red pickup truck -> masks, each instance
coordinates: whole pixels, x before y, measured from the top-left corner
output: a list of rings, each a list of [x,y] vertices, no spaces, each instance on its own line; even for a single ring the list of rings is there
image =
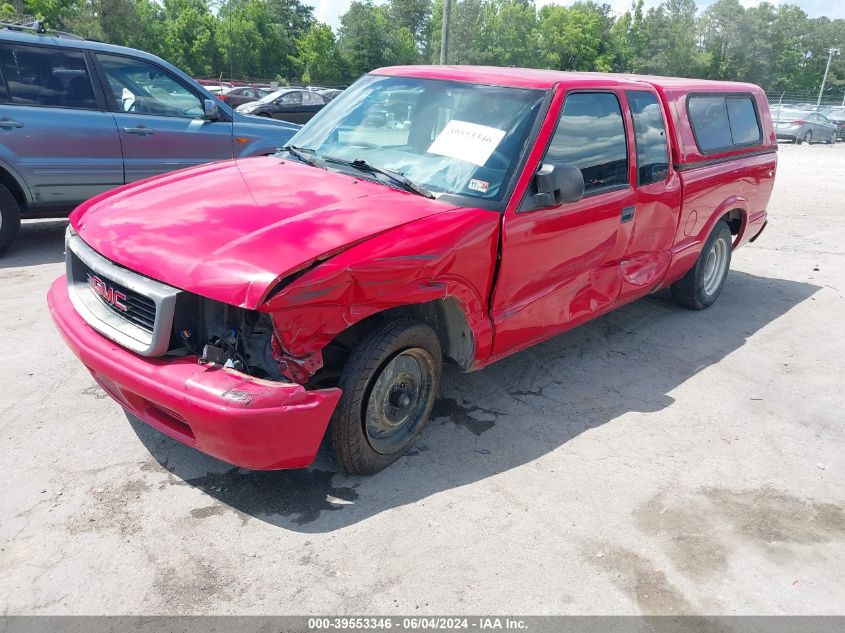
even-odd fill
[[[444,361],[472,371],[666,286],[680,305],[699,310],[715,302],[725,283],[733,249],[757,238],[763,229],[776,166],[776,138],[764,92],[756,85],[668,78],[499,68],[414,66],[377,69],[354,84],[313,119],[277,155],[209,164],[132,184],[84,203],[73,213],[67,236],[67,272],[49,291],[49,306],[60,332],[103,389],[131,413],[175,439],[228,462],[255,470],[309,466],[326,432],[343,469],[367,475],[386,467],[412,445],[430,416]]]

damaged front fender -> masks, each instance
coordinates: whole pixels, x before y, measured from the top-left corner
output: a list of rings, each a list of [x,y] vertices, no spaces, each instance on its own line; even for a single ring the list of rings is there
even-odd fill
[[[322,366],[321,350],[345,330],[366,318],[387,310],[445,299],[453,300],[459,307],[466,325],[472,336],[473,351],[468,366],[477,367],[489,356],[492,343],[492,326],[488,315],[487,300],[492,285],[495,268],[500,215],[494,212],[477,209],[457,209],[402,226],[357,245],[312,269],[281,289],[259,309],[271,313],[277,339],[274,343],[274,355],[280,363],[280,369],[292,380],[303,383]]]

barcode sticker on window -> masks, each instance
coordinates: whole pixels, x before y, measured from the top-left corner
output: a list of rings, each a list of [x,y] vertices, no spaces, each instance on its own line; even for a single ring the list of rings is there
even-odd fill
[[[505,135],[505,130],[453,119],[443,129],[428,149],[429,153],[450,157],[469,162],[479,166],[484,165],[495,150]]]

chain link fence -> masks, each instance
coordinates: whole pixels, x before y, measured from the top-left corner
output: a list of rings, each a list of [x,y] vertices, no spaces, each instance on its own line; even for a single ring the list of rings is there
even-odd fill
[[[288,82],[275,79],[237,75],[220,74],[213,76],[198,76],[194,77],[198,82],[208,85],[221,85],[230,84],[236,86],[245,86],[268,87],[274,84],[280,88],[287,87],[308,87],[308,85],[298,82],[292,81]],[[342,90],[350,85],[347,83],[336,83],[315,81],[309,85],[327,89],[338,89]]]
[[[33,24],[36,20],[35,16],[25,14],[0,11],[0,24],[3,24],[17,26],[28,26]]]
[[[770,105],[773,109],[779,105],[808,109],[816,107],[818,100],[818,93],[782,92],[767,91],[766,94]],[[838,95],[832,89],[826,91],[818,105],[822,107],[839,106],[845,105],[845,90],[837,90]]]

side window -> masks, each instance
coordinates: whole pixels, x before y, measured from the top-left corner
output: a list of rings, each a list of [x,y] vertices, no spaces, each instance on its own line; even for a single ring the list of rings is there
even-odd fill
[[[293,91],[291,92],[284,93],[278,101],[279,105],[290,106],[297,106],[302,104],[302,93],[299,91]]]
[[[626,93],[633,120],[637,155],[638,175],[638,185],[644,185],[665,180],[668,175],[668,147],[665,126],[661,108],[656,96],[652,93],[643,91],[631,91]]]
[[[546,162],[569,163],[580,168],[584,177],[586,194],[609,187],[628,183],[628,165],[625,129],[619,102],[613,93],[575,93],[567,96],[559,123],[546,156]]]
[[[719,150],[728,149],[734,146],[724,97],[710,97],[696,96],[689,98],[689,113],[698,146],[702,152],[713,152]]]
[[[731,126],[733,140],[735,145],[752,145],[760,143],[762,139],[761,132],[757,117],[755,108],[751,97],[732,97],[726,99],[728,114]]]
[[[763,138],[752,97],[727,95],[721,96],[699,95],[691,95],[688,100],[688,112],[699,149],[704,153],[711,153],[728,150],[738,147],[759,144]]]
[[[74,50],[8,44],[0,48],[0,65],[8,87],[11,103],[25,105],[89,109],[97,109],[97,103],[83,52]]]
[[[98,53],[97,57],[106,74],[118,110],[138,114],[194,118],[203,116],[203,109],[199,97],[168,73],[148,62],[128,57]]]
[[[2,65],[0,65],[0,103],[4,103],[9,101],[8,94],[6,88],[6,82],[2,72]]]

